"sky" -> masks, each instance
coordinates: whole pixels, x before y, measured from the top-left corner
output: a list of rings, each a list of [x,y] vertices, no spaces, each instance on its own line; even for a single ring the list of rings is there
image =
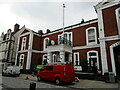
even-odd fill
[[[5,1],[0,1],[0,12],[1,10],[0,19],[0,36],[2,32],[6,33],[8,29],[11,29],[13,32],[14,26],[16,23],[20,25],[20,29],[21,28],[25,25],[28,28],[37,32],[39,31],[37,30],[43,30],[44,34],[48,28],[50,30],[52,31],[63,27],[63,3],[65,4],[64,13],[64,27],[76,24],[81,22],[82,18],[86,21],[91,20],[97,18],[97,14],[96,14],[94,6],[98,4],[98,3],[103,0],[95,0],[92,2],[89,0],[84,0],[84,3],[83,0],[65,1],[65,0],[58,1],[52,0],[53,1],[44,0],[38,1],[40,0],[33,0],[27,1],[25,0],[8,2],[9,1],[3,0]]]

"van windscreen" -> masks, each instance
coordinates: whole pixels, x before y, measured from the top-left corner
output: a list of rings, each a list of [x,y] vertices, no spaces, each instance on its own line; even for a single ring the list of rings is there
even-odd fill
[[[46,70],[51,71],[53,70],[53,66],[46,66]]]

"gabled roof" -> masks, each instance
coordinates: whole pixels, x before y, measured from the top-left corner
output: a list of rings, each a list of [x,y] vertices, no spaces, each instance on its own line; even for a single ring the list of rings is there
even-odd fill
[[[64,28],[65,31],[68,30],[76,28],[82,26],[89,24],[93,22],[97,22],[98,19],[96,19],[98,18],[94,19],[80,23],[68,26]],[[48,35],[55,33],[62,32],[63,30],[63,28],[59,28],[61,29],[54,30],[49,33],[45,33],[43,36],[47,35],[50,34]]]
[[[102,1],[98,3],[95,7],[96,9],[105,5],[109,3],[116,2],[120,1],[118,0],[102,0]]]

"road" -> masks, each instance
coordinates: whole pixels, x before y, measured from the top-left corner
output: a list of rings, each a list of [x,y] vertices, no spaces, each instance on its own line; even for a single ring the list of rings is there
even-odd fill
[[[3,80],[2,84],[3,82],[3,87],[8,88],[12,88],[14,90],[16,88],[27,88],[25,89],[29,90],[30,84],[31,83],[36,83],[36,88],[65,88],[63,89],[68,88],[70,87],[67,87],[67,85],[60,86],[56,85],[52,82],[43,81],[39,82],[38,82],[34,80],[29,80],[21,79],[13,77],[2,77],[2,82]]]

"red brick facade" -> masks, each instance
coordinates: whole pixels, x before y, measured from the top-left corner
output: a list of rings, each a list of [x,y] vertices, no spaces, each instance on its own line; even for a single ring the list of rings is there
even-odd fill
[[[96,19],[88,21],[74,25],[67,27],[65,27],[65,33],[71,33],[72,41],[72,45],[71,49],[65,49],[68,50],[65,54],[68,53],[69,58],[69,60],[72,55],[72,63],[75,64],[75,57],[77,60],[77,56],[75,55],[78,55],[79,61],[79,66],[83,67],[82,65],[83,61],[81,60],[87,60],[87,61],[93,68],[94,64],[97,70],[101,70],[102,74],[103,74],[106,72],[114,72],[116,76],[116,72],[114,66],[116,62],[116,60],[111,59],[114,58],[112,54],[113,52],[116,56],[114,48],[115,47],[119,46],[119,44],[115,46],[114,44],[118,42],[120,42],[120,37],[118,37],[119,33],[118,32],[118,27],[117,23],[115,10],[120,7],[120,5],[119,4],[115,4],[108,7],[104,6],[105,5],[97,6],[96,5],[96,10],[98,15],[98,19]],[[63,53],[62,52],[58,50],[62,48],[55,48],[59,46],[58,43],[58,36],[63,33],[63,30],[61,29],[54,31],[41,35],[37,33],[30,30],[26,30],[28,29],[26,28],[19,38],[19,42],[18,53],[17,57],[19,57],[21,53],[26,55],[24,65],[25,65],[23,69],[31,69],[35,66],[39,64],[43,64],[43,60],[45,55],[49,56],[50,54],[50,49],[52,53],[53,54],[57,53],[59,54]],[[91,44],[87,43],[87,39],[89,39],[89,37],[87,29],[89,29],[90,28],[95,28],[94,32],[95,34],[96,42],[93,44]],[[56,45],[52,45],[51,48],[46,48],[48,49],[44,50],[45,39],[49,37],[49,41],[53,40],[55,44]],[[26,37],[27,38],[26,45],[26,50],[21,52],[22,38]],[[52,48],[53,48],[59,51],[54,51]],[[94,61],[95,59],[96,61],[95,63]],[[69,50],[73,49],[72,50],[72,51]],[[19,62],[19,60],[16,61]],[[28,64],[27,62],[28,59]],[[100,11],[101,9],[101,13]]]

